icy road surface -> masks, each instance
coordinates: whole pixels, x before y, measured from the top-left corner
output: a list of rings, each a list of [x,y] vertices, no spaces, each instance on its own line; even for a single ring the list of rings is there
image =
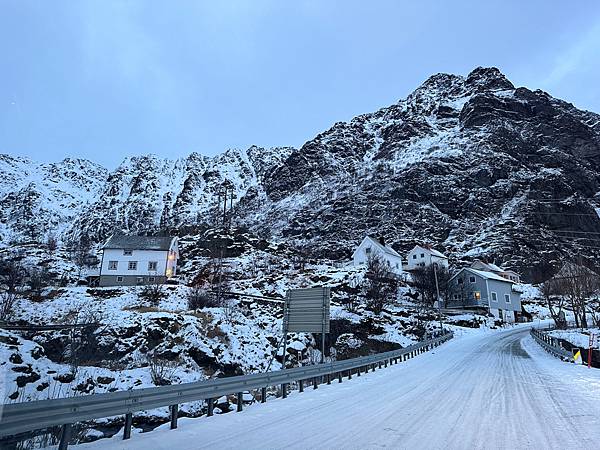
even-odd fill
[[[168,424],[146,434],[134,434],[130,441],[122,441],[120,436],[76,447],[83,449],[140,449],[368,449],[600,449],[600,370],[561,362],[545,353],[530,337],[526,328],[520,327],[505,331],[476,333],[458,338],[412,360],[356,378],[300,393],[295,392],[287,399],[273,399],[262,405],[258,404],[246,408],[244,412],[197,419],[180,419],[178,430],[168,430]]]

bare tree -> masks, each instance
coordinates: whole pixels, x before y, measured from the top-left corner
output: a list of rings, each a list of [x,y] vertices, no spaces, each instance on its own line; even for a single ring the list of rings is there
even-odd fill
[[[188,308],[191,310],[196,310],[211,307],[217,307],[218,303],[216,300],[215,296],[203,289],[197,286],[189,288],[187,294],[187,298]]]
[[[6,321],[10,319],[14,312],[14,308],[18,298],[18,294],[16,290],[14,291],[7,290],[0,293],[0,322]]]
[[[558,329],[562,329],[566,327],[566,323],[564,313],[564,308],[566,304],[566,298],[561,288],[561,284],[558,280],[550,279],[540,285],[540,290],[544,298],[545,303],[549,310],[551,316],[555,323]]]
[[[160,357],[156,351],[154,351],[146,356],[146,362],[150,371],[151,379],[155,385],[160,386],[170,385],[172,383],[171,379],[175,372],[178,366],[178,361],[173,361]]]
[[[587,318],[588,302],[591,296],[597,291],[600,286],[600,277],[594,272],[586,267],[570,263],[566,263],[553,278],[554,282],[558,284],[558,288],[561,294],[566,297],[574,314],[576,327],[588,328]]]
[[[429,308],[433,307],[438,295],[438,289],[441,298],[447,303],[449,295],[448,283],[450,276],[448,269],[444,266],[435,266],[431,264],[426,266],[415,269],[412,274],[413,285],[420,295],[420,299],[424,307]]]
[[[363,286],[363,294],[368,308],[378,315],[385,307],[394,302],[397,295],[397,279],[391,271],[388,263],[378,255],[374,254],[369,256],[367,263],[367,271],[364,285]]]
[[[153,306],[157,306],[162,299],[166,297],[161,284],[159,283],[158,278],[153,282],[145,285],[142,289],[138,294],[139,299],[149,302]]]
[[[47,250],[48,248],[49,253],[54,253],[56,250],[58,246],[58,242],[56,236],[52,233],[50,233],[47,237],[46,244]]]
[[[35,300],[40,300],[42,297],[42,292],[48,285],[50,277],[46,268],[40,267],[42,268],[33,268],[29,270],[28,282],[30,289],[31,298]]]
[[[0,284],[5,286],[9,292],[14,292],[23,287],[26,273],[23,267],[18,263],[13,260],[5,259],[7,260],[0,260]]]

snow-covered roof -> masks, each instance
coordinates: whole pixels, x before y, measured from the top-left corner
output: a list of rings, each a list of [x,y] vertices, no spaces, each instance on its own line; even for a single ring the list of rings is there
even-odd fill
[[[383,252],[399,258],[401,258],[401,256],[393,249],[389,246],[381,244],[377,239],[373,238],[370,236],[366,236],[363,240],[359,246],[360,247],[365,240],[369,240],[373,245]]]
[[[154,250],[168,250],[171,248],[173,241],[178,238],[172,237],[133,236],[121,235],[112,235],[104,245],[102,249]]]
[[[471,264],[471,268],[472,268],[477,265],[478,265],[484,268],[482,269],[477,269],[475,270],[480,270],[492,272],[504,272],[504,269],[492,263],[487,263],[482,261],[478,259],[477,259]]]
[[[408,253],[412,253],[412,252],[417,249],[421,249],[428,252],[432,255],[438,257],[446,259],[449,259],[445,255],[438,251],[430,247],[418,245],[417,245]]]
[[[465,270],[480,276],[481,277],[485,279],[491,279],[499,281],[507,282],[512,284],[513,282],[512,281],[501,276],[493,272],[480,270],[469,268],[465,268],[462,270]]]

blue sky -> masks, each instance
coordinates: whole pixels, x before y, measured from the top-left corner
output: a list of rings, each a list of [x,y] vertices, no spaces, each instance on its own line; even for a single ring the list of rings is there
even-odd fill
[[[434,72],[465,74],[477,66],[498,66],[515,84],[545,90],[584,109],[600,112],[600,1],[567,2],[562,0],[496,1],[302,1],[84,1],[0,0],[0,153],[24,155],[44,162],[78,155],[114,168],[126,155],[153,153],[174,159],[194,151],[210,155],[232,147],[292,145],[298,147],[334,123],[393,103],[403,98]]]

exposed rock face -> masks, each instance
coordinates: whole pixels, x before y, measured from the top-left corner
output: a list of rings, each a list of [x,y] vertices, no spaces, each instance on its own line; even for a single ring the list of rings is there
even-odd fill
[[[102,183],[105,173],[98,167],[93,175],[72,184],[93,193],[94,200],[87,208],[65,208],[65,218],[78,217],[66,234],[86,231],[101,240],[115,228],[136,232],[183,226],[204,221],[215,206],[220,183],[226,178],[233,182],[237,199],[236,222],[258,231],[268,228],[273,235],[306,245],[316,255],[333,258],[346,258],[365,233],[382,234],[400,251],[405,252],[417,241],[433,243],[450,254],[453,260],[481,255],[523,271],[526,279],[535,280],[544,268],[568,257],[597,255],[600,224],[595,208],[600,205],[600,115],[580,110],[541,91],[515,87],[496,68],[477,68],[466,77],[444,74],[433,75],[405,99],[393,105],[334,126],[299,148],[231,150],[211,158],[193,154],[184,160],[168,161],[149,156],[129,158]],[[8,207],[1,218],[4,232],[23,233],[24,210],[36,205],[50,209],[55,197],[40,197],[37,190],[12,189],[4,182],[0,202]]]

